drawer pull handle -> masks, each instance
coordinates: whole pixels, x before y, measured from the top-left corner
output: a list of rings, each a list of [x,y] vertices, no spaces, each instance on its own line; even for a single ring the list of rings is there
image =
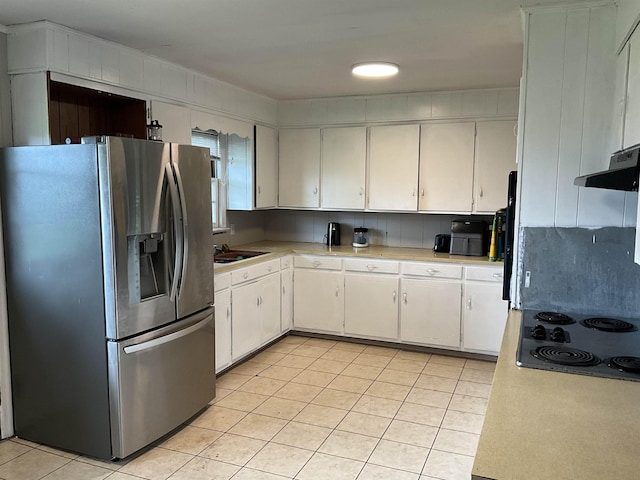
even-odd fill
[[[244,272],[242,276],[245,279],[247,279],[249,275],[249,273],[248,272]]]
[[[274,267],[270,266],[267,268],[268,272],[271,272],[273,268]]]
[[[369,271],[372,271],[378,268],[376,265],[368,265],[366,266]]]
[[[434,275],[440,272],[438,271],[440,270],[430,268],[425,271],[430,275]]]
[[[406,291],[403,295],[403,299],[405,304],[407,304],[407,295]]]
[[[317,268],[323,264],[319,261],[314,261],[312,264],[313,268]]]
[[[501,279],[503,278],[503,274],[501,273],[495,273],[494,272],[493,277],[497,279]]]
[[[313,193],[315,196],[318,192],[318,188],[316,186],[313,191]]]
[[[227,319],[230,318],[230,309],[228,306],[226,309],[226,315]]]
[[[392,298],[393,296],[393,302],[396,303],[397,292],[394,289],[393,293]]]
[[[339,287],[336,287],[335,292],[336,297],[340,296],[339,295]]]
[[[470,296],[467,300],[467,309],[470,310],[472,309],[472,300]]]

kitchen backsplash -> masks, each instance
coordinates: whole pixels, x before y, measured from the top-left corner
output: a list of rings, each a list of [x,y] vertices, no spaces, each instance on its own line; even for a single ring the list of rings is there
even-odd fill
[[[604,315],[628,317],[638,317],[640,309],[640,266],[634,263],[635,228],[609,227],[596,229],[523,227],[521,291],[521,308],[526,309],[555,309],[559,311],[571,311],[594,315]],[[526,272],[530,272],[528,287],[526,284]]]
[[[410,213],[334,212],[322,211],[271,210],[267,211],[227,211],[228,224],[234,226],[234,234],[227,233],[214,235],[213,239],[215,244],[227,244],[234,246],[265,240],[324,243],[328,222],[339,222],[341,226],[341,244],[348,244],[352,242],[354,227],[364,226],[370,230],[366,234],[369,244],[399,247],[424,248],[432,249],[435,235],[441,233],[450,233],[451,221],[457,218],[465,218],[465,215],[434,215]],[[482,219],[490,223],[492,216],[474,216],[473,219]]]
[[[341,226],[341,244],[348,244],[352,242],[353,234],[353,228],[362,226],[369,229],[366,236],[370,244],[401,247],[426,248],[432,248],[435,234],[450,232],[451,220],[455,217],[450,215],[435,215],[388,213],[351,212],[301,211],[277,210],[266,212],[265,218],[265,237],[270,240],[293,241],[323,243],[327,228],[327,222],[338,222]]]

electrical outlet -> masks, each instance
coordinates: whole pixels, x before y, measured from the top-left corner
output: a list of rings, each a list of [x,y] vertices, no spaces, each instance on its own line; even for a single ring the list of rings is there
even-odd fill
[[[530,286],[531,277],[531,273],[530,271],[526,271],[525,274],[525,288],[529,288]]]
[[[230,224],[230,235],[235,235],[236,231],[235,228],[235,224]]]

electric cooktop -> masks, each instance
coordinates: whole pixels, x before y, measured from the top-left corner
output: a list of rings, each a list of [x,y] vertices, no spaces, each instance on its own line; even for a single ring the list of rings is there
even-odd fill
[[[636,381],[640,381],[640,319],[636,319],[587,315],[568,312],[524,310],[516,364],[523,367]]]

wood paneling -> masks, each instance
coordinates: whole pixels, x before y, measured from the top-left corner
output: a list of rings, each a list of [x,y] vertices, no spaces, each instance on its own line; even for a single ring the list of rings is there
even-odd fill
[[[48,80],[49,94],[49,123],[51,144],[63,144],[68,137],[75,143],[83,136],[106,135],[118,135],[146,139],[146,101],[116,95]]]

